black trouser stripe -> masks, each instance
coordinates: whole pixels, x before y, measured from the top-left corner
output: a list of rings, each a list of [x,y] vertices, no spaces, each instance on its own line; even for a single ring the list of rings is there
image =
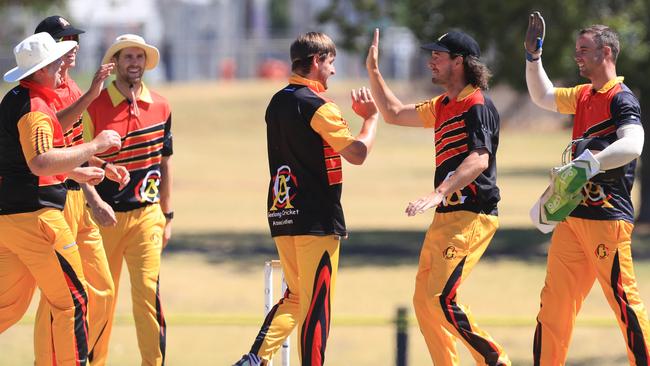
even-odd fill
[[[162,366],[164,366],[165,362],[166,344],[166,323],[162,309],[161,302],[160,292],[159,287],[159,276],[156,283],[156,318],[158,322],[160,331],[159,336],[159,345],[162,357]]]
[[[648,356],[645,341],[642,330],[635,312],[630,306],[628,302],[627,296],[621,283],[622,281],[620,269],[619,253],[617,249],[614,259],[611,274],[610,285],[611,285],[614,297],[619,307],[621,320],[625,325],[627,340],[627,345],[634,356],[636,365],[648,365]]]
[[[261,327],[251,348],[250,353],[257,355],[259,354],[259,351],[262,345],[277,311],[279,306],[283,303],[284,299],[289,297],[289,289],[287,289],[283,298],[275,305],[274,305],[266,316],[264,321]]]
[[[464,257],[452,273],[444,288],[440,298],[441,307],[448,322],[454,326],[458,332],[467,342],[476,351],[483,356],[487,365],[495,365],[499,357],[499,352],[490,342],[473,332],[468,318],[466,314],[456,303],[456,297],[457,289],[461,284],[463,268],[467,257]]]
[[[542,341],[542,326],[538,319],[537,324],[534,336],[533,346],[534,366],[539,366],[540,364],[541,353]]]
[[[80,366],[86,365],[88,352],[88,341],[87,337],[88,331],[86,316],[88,302],[88,298],[84,288],[75,271],[65,258],[57,252],[55,252],[65,276],[68,284],[75,309],[74,314],[74,326],[75,340]]]
[[[102,328],[95,342],[91,347],[89,344],[89,348],[88,359],[91,364],[94,358],[94,348],[97,344],[101,338],[104,334],[104,332],[108,323],[108,321],[106,321],[102,327]]]

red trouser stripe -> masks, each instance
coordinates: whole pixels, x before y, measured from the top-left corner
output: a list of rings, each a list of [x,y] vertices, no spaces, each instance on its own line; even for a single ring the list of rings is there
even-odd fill
[[[330,325],[330,295],[332,268],[329,253],[325,252],[322,257],[315,274],[314,286],[312,294],[312,299],[302,330],[301,349],[303,366],[319,366],[323,365],[325,358],[325,351]]]

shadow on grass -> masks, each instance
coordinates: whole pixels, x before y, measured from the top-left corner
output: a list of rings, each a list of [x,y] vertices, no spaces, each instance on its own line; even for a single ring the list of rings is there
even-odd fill
[[[628,361],[627,357],[622,356],[599,356],[595,357],[586,357],[578,359],[570,359],[570,365],[575,366],[601,366],[622,365],[626,365]],[[534,364],[528,359],[523,360],[519,360],[512,358],[512,365],[528,366],[532,366]]]
[[[537,178],[541,177],[543,178],[549,176],[549,168],[522,167],[510,168],[501,168],[500,166],[498,173],[499,178],[506,177],[528,177]]]
[[[351,232],[349,239],[342,240],[340,266],[387,265],[417,264],[424,235],[424,231],[393,231],[370,230]],[[166,250],[168,252],[192,252],[204,254],[212,263],[231,262],[258,262],[277,257],[275,246],[269,234],[260,233],[213,232],[200,234],[180,233],[175,235]],[[483,258],[509,258],[534,261],[544,261],[551,236],[542,234],[536,230],[523,228],[501,228],[497,232]],[[633,237],[633,251],[635,259],[650,259],[650,230],[644,230]]]

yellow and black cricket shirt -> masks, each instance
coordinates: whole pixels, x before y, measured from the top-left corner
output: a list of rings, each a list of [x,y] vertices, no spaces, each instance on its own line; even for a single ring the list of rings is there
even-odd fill
[[[32,81],[23,81],[7,93],[0,104],[0,215],[32,212],[48,207],[62,210],[65,204],[67,190],[64,184],[66,174],[47,176],[35,176],[26,163],[37,156],[44,153],[55,147],[63,147],[63,134],[52,105],[57,97],[55,91]]]
[[[342,182],[342,161],[339,152],[353,142],[347,123],[343,118],[337,105],[323,96],[324,86],[316,81],[293,75],[290,79],[288,85],[273,96],[266,110],[267,142],[270,177],[267,204],[267,215],[272,236],[293,235],[328,235],[332,234],[344,236],[347,234],[341,202]]]
[[[618,77],[609,81],[599,90],[594,90],[591,84],[583,84],[570,88],[556,88],[554,92],[559,113],[574,114],[572,139],[600,137],[611,144],[618,139],[616,131],[619,127],[628,124],[636,124],[641,125],[640,106],[637,98],[623,82],[623,77]],[[595,220],[623,220],[634,223],[634,211],[630,194],[633,186],[636,163],[636,159],[623,167],[625,175],[610,182],[589,182],[584,189],[585,198],[569,216]]]
[[[446,93],[427,101],[417,104],[416,108],[426,128],[435,128],[435,158],[436,164],[434,181],[435,187],[439,186],[442,182],[454,173],[457,168],[472,151],[479,149],[486,149],[489,154],[489,166],[470,184],[458,191],[450,194],[443,199],[442,205],[437,207],[436,212],[449,212],[462,210],[493,215],[497,215],[497,204],[500,199],[499,190],[496,183],[496,156],[499,140],[499,131],[500,121],[498,113],[491,100],[478,88],[468,84],[455,99],[449,98]]]

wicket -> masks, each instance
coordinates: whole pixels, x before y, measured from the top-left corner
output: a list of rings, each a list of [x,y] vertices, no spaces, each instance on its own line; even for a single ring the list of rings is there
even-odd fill
[[[264,282],[264,315],[266,316],[274,305],[275,304],[273,286],[273,279],[274,269],[278,268],[282,277],[281,286],[281,296],[283,296],[287,289],[287,285],[284,279],[282,272],[281,264],[279,260],[271,260],[269,261],[265,261],[264,274],[265,275]],[[290,366],[290,352],[289,337],[287,337],[281,347],[281,366]],[[270,362],[268,366],[272,366],[272,362]]]

